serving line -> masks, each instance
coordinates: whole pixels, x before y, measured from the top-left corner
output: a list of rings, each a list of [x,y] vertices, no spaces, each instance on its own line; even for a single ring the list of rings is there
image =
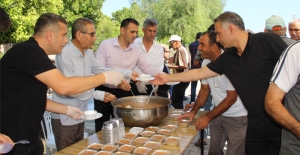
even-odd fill
[[[169,150],[173,155],[179,155],[183,154],[183,153],[194,138],[197,134],[198,132],[199,131],[195,129],[194,123],[196,122],[196,118],[206,113],[206,111],[198,111],[194,119],[187,128],[180,128],[174,133],[170,135],[172,136],[176,136],[181,138],[180,145],[176,147],[166,146],[168,145],[163,145],[162,144],[161,149],[165,150]],[[83,150],[89,145],[93,143],[101,143],[102,141],[102,132],[100,131],[96,133],[72,145],[60,151],[55,153],[55,155],[64,155],[77,154]],[[166,125],[177,125],[177,121],[172,121],[171,117],[170,116],[173,110],[179,110],[177,109],[171,109],[168,116],[158,127],[162,127]],[[125,125],[125,131],[127,134],[132,127],[126,127]]]

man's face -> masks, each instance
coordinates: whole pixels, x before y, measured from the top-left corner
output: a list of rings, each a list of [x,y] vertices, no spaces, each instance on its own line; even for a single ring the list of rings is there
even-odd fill
[[[218,42],[225,48],[233,47],[232,46],[231,44],[232,40],[232,34],[230,32],[229,28],[229,24],[225,23],[223,25],[219,22],[216,22],[215,25],[215,31],[217,35],[216,40]]]
[[[172,40],[174,41],[170,41],[170,43],[173,49],[178,49],[181,45],[181,41],[180,41]]]
[[[292,39],[295,40],[300,40],[300,22],[294,22],[290,24],[289,25],[289,33]]]
[[[54,32],[53,33],[52,49],[53,51],[49,54],[58,54],[62,52],[63,47],[67,44],[68,40],[67,35],[68,30],[67,29],[67,25],[63,23],[59,22],[57,28],[58,29]]]
[[[143,38],[147,40],[152,41],[155,39],[157,32],[157,26],[147,26],[147,27],[142,29],[143,33],[144,33],[144,37]]]
[[[203,59],[211,59],[212,49],[211,45],[209,43],[209,39],[208,34],[204,34],[206,35],[202,35],[199,40],[199,44],[198,49],[200,52],[202,60]]]
[[[122,27],[121,30],[121,32],[125,39],[125,41],[129,44],[133,43],[136,38],[138,31],[138,25],[137,25],[133,23],[129,23],[127,27],[126,28]]]
[[[78,33],[81,34],[77,36],[80,44],[81,48],[85,50],[88,49],[92,48],[92,46],[93,46],[96,39],[97,39],[96,34],[95,26],[92,24],[87,24],[84,31],[83,30]]]

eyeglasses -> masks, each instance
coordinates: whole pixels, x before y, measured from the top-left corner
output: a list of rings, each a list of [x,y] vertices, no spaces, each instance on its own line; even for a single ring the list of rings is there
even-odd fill
[[[300,29],[289,29],[289,31],[296,31],[296,32],[300,31]]]
[[[172,44],[176,42],[179,42],[177,41],[170,41],[171,45]]]
[[[90,32],[92,33],[84,32],[80,31],[81,33],[88,34],[93,38],[96,34],[96,32]]]

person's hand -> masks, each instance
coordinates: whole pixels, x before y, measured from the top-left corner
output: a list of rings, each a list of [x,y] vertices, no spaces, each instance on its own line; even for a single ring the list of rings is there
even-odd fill
[[[139,92],[142,93],[147,94],[147,88],[143,82],[137,82],[136,85]]]
[[[178,117],[177,121],[181,120],[181,119],[189,117],[190,118],[190,122],[192,122],[193,118],[194,120],[195,113],[191,112],[187,112],[189,113],[186,113]]]
[[[115,95],[111,94],[108,92],[107,92],[96,90],[95,92],[94,90],[93,97],[94,99],[99,100],[105,102],[105,103],[110,102],[116,99]]]
[[[193,109],[194,104],[185,104],[184,111],[189,111],[192,107]]]
[[[208,125],[211,120],[207,115],[202,115],[202,116],[198,118],[195,124],[196,129],[198,130],[207,128]]]
[[[150,83],[160,85],[162,85],[168,82],[168,77],[169,75],[165,73],[159,73],[155,75],[154,76],[155,79],[150,81]]]
[[[129,85],[128,81],[124,80],[122,80],[120,84],[117,86],[123,90],[128,91],[131,89],[130,83]]]
[[[106,102],[110,102],[116,99],[116,96],[110,93],[106,92],[105,91],[104,100],[103,102],[108,103]]]
[[[124,79],[123,75],[117,72],[113,71],[108,71],[103,73],[105,76],[106,80],[106,84],[110,84],[116,86],[117,86],[121,83],[122,79],[123,81]]]
[[[9,138],[11,137],[6,136],[8,135],[2,134],[0,132],[0,144],[5,143],[9,143],[14,146],[14,142]]]
[[[80,119],[80,118],[83,114],[81,110],[79,108],[71,106],[68,106],[67,115],[72,118],[76,120]]]
[[[133,71],[131,76],[131,80],[136,82],[137,81],[136,78],[139,77],[139,73],[135,71]]]

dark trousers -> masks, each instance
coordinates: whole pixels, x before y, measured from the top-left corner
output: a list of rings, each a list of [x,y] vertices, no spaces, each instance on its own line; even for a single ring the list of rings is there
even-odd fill
[[[14,146],[12,150],[8,153],[5,155],[43,155],[44,150],[44,146],[40,138],[38,136],[37,139],[35,143],[25,144],[19,144]]]
[[[183,109],[183,103],[185,95],[185,91],[187,87],[188,87],[190,82],[181,82],[178,84],[173,86],[171,101],[172,99],[172,106],[176,109]]]
[[[196,94],[196,89],[198,81],[192,81],[191,84],[191,101],[189,102],[195,102]]]
[[[83,139],[84,135],[83,136],[84,130],[84,122],[78,124],[72,125],[62,125],[60,119],[51,119],[52,126],[55,139],[56,147],[57,147],[57,151],[59,151],[79,141]]]
[[[271,133],[267,131],[257,130],[249,128],[249,124],[248,126],[246,135],[245,148],[246,155],[278,155],[279,153],[281,137],[280,132],[277,134],[269,134]],[[249,117],[248,115],[248,119],[249,121]],[[272,128],[270,125],[270,129]],[[276,130],[278,129],[273,129]]]
[[[94,100],[94,108],[97,112],[102,113],[103,116],[100,118],[95,120],[95,128],[96,132],[101,131],[102,129],[103,123],[109,120],[111,119],[109,118],[115,117],[113,113],[113,108],[110,102],[105,103],[105,102],[97,100]],[[131,92],[129,91],[125,91],[121,89],[112,89],[105,86],[99,86],[94,89],[98,90],[101,90],[113,94],[118,98],[130,96],[132,96]]]

